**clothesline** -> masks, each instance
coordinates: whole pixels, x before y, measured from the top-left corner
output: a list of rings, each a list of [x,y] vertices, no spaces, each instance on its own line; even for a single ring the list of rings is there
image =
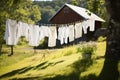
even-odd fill
[[[95,30],[94,25],[95,25],[95,21],[94,20],[90,20],[80,21],[72,23],[66,24],[45,24],[47,25],[42,24],[39,26],[40,25],[36,25],[28,24],[20,21],[10,20],[12,19],[7,19],[6,22],[6,27],[4,39],[6,40],[6,44],[9,45],[14,46],[12,45],[17,45],[18,41],[21,36],[25,36],[26,40],[28,41],[30,46],[35,46],[35,47],[39,45],[39,43],[43,38],[48,37],[48,47],[55,47],[56,45],[56,41],[57,39],[60,40],[60,44],[62,45],[63,44],[67,44],[68,42],[68,38],[70,43],[71,42],[78,38],[82,37],[82,29],[85,35],[86,33],[87,35],[87,31],[88,27],[90,27],[90,31],[94,31]]]
[[[95,27],[94,29],[94,21],[90,20],[86,21],[79,21],[73,24],[56,24],[58,25],[54,24],[49,24],[48,26],[40,25],[42,26],[37,25],[33,25],[25,23],[18,21],[20,22],[16,22],[15,20],[8,19],[6,22],[6,30],[4,38],[6,40],[6,44],[11,45],[16,45],[18,41],[18,40],[21,36],[25,36],[27,41],[29,41],[29,44],[32,46],[38,46],[39,41],[43,38],[45,37],[49,37],[50,39],[50,36],[51,34],[55,34],[56,35],[53,37],[54,36],[51,36],[51,37],[55,38],[54,37],[57,37],[55,39],[59,38],[57,39],[62,40],[58,37],[62,35],[62,38],[65,38],[66,36],[63,35],[67,35],[67,38],[68,38],[72,39],[70,38],[72,34],[74,38],[78,38],[82,37],[82,29],[84,32],[84,34],[87,34],[87,28],[90,27],[90,31],[94,31]],[[48,46],[51,47],[57,46],[55,45],[53,46]],[[58,30],[55,28],[58,27]],[[56,27],[53,29],[51,28]],[[73,34],[74,32],[74,36]],[[35,39],[32,39],[33,38]]]
[[[67,26],[72,25],[76,25],[74,24],[78,23],[88,20],[86,19],[87,20],[82,20],[78,21],[65,24],[50,24],[52,23],[48,24],[50,23],[46,24],[42,23],[38,23],[35,25],[44,26],[49,26],[47,27],[51,26],[60,27],[60,25],[69,25]]]

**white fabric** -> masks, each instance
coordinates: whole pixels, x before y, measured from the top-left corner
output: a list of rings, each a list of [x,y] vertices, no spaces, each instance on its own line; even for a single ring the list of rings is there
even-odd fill
[[[75,37],[74,39],[74,25],[69,25],[69,42],[70,42],[74,41]]]
[[[22,36],[25,36],[28,41],[29,28],[29,25],[27,23],[23,23],[22,26]]]
[[[38,39],[39,41],[38,37],[39,39],[39,26],[35,25],[30,25],[29,29],[30,27],[29,32],[29,45],[32,46],[38,46],[39,45],[38,41],[39,43]]]
[[[22,29],[23,31],[22,26],[22,22],[19,21],[18,24],[18,33],[17,38],[19,39],[22,35],[22,31],[23,33]]]
[[[46,37],[49,37],[49,30],[48,26],[41,26],[39,29],[39,41]]]
[[[69,34],[69,28],[66,26],[64,30],[65,30],[64,34],[65,44],[69,43],[68,42]]]
[[[82,27],[85,35],[86,33],[87,35],[87,30],[89,26],[89,31],[95,31],[95,20],[89,19],[91,20],[86,20],[82,22]]]
[[[49,47],[53,47],[56,46],[57,33],[56,28],[55,26],[50,26],[49,28],[49,32],[48,30],[49,34],[48,45]]]
[[[63,27],[59,27],[58,30],[58,40],[60,40],[60,43],[63,44],[64,42],[63,41],[64,35],[63,31]]]
[[[20,22],[19,20],[18,25],[18,38],[22,36],[26,36],[25,37],[28,42],[29,36],[29,25],[26,23]]]
[[[89,27],[87,21],[83,21],[81,24],[83,29],[84,34],[87,34],[87,28]]]
[[[49,35],[49,31],[48,33],[49,29],[48,26],[41,26],[43,34],[44,37],[48,37]]]
[[[6,27],[4,39],[6,40],[6,44],[9,45],[16,45],[18,40],[17,39],[17,35],[18,33],[17,32],[18,26],[16,21],[15,20],[11,20],[9,19],[7,20],[6,21]]]
[[[82,27],[81,22],[77,23],[75,25],[75,37],[76,39],[82,37]]]
[[[95,20],[91,20],[93,19],[89,20],[90,24],[90,31],[95,31]]]
[[[61,44],[65,44],[63,43],[67,44],[68,43],[69,31],[69,27],[68,29],[67,25],[62,25],[62,27],[59,27],[58,32],[58,39],[60,40]]]

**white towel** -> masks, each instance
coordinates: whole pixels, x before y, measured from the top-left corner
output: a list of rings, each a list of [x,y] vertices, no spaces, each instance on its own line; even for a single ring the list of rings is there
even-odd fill
[[[82,24],[80,23],[76,23],[75,26],[75,37],[76,39],[82,37]]]
[[[75,37],[74,39],[74,25],[69,25],[69,42],[70,42],[74,41]]]
[[[63,27],[59,27],[58,30],[58,40],[60,40],[61,46],[64,42],[63,43],[64,36],[63,30],[64,28]]]
[[[90,31],[95,31],[95,20],[92,20],[91,18],[90,23]]]
[[[56,27],[54,26],[50,26],[49,29],[48,33],[49,31],[49,33],[48,46],[51,47],[55,47],[56,45],[57,34]]]
[[[7,19],[6,22],[6,27],[4,39],[6,40],[6,44],[9,45],[16,45],[18,40],[17,39],[18,29],[17,31],[18,27],[17,22],[15,20]]]
[[[66,45],[68,43],[69,33],[69,29],[66,24],[64,31],[65,29],[64,34],[65,36],[64,37],[65,41],[64,42]]]
[[[39,41],[46,37],[49,37],[49,30],[48,26],[41,26],[39,29]]]
[[[26,23],[20,22],[19,20],[18,25],[18,38],[22,36],[26,36],[25,37],[28,42],[29,36],[29,25]]]
[[[30,27],[29,32],[29,45],[32,46],[38,46],[39,45],[38,41],[39,43],[38,39],[39,41],[38,37],[39,39],[39,26],[35,25],[30,25],[29,29]]]

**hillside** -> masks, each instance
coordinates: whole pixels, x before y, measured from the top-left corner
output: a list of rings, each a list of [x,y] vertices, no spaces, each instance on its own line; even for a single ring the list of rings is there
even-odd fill
[[[105,50],[105,42],[100,42],[95,44],[97,44],[97,51],[92,55],[92,59],[86,60],[88,59],[84,60],[82,59],[81,52],[78,51],[78,46],[79,48],[80,44],[73,46],[66,47],[59,49],[54,49],[36,50],[36,53],[34,53],[34,51],[31,47],[27,48],[25,47],[27,46],[18,47],[20,46],[15,47],[14,50],[15,54],[9,58],[6,53],[10,52],[9,48],[5,46],[3,52],[6,52],[0,56],[0,80],[80,80],[96,80],[102,70],[104,63],[105,59],[101,56],[104,56]],[[118,69],[120,73],[120,64],[119,62]]]

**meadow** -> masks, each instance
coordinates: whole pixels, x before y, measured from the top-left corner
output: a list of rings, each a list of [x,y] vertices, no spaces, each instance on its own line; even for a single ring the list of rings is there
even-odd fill
[[[2,49],[3,54],[0,55],[0,80],[98,80],[99,77],[102,76],[101,72],[106,73],[111,71],[108,69],[106,69],[103,71],[105,65],[106,59],[104,58],[106,45],[106,44],[105,40],[104,42],[95,42],[97,48],[96,50],[90,59],[83,59],[82,56],[81,51],[78,50],[78,49],[82,44],[73,45],[69,46],[66,46],[62,48],[56,49],[36,49],[36,51],[33,50],[33,48],[26,45],[22,46],[15,46],[14,49],[14,55],[10,56],[7,55],[10,53],[10,47],[5,45],[3,47],[3,51]],[[114,61],[108,60],[107,59],[108,66],[107,68],[114,64]],[[117,66],[117,70],[120,75],[120,63],[118,60]],[[105,77],[100,80],[107,80],[112,77],[104,76]],[[120,80],[120,76],[118,74],[117,78],[119,78],[116,80]]]

